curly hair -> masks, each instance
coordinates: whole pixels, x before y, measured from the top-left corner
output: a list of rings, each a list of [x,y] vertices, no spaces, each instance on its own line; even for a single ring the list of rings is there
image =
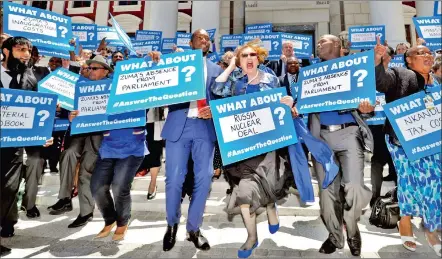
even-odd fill
[[[257,56],[259,64],[263,64],[267,57],[269,53],[266,49],[262,47],[262,42],[259,38],[254,40],[250,41],[241,46],[238,47],[235,52],[236,52],[236,58],[237,56],[236,63],[236,64],[239,68],[240,64],[240,60],[242,52],[247,48],[251,48],[259,55]]]

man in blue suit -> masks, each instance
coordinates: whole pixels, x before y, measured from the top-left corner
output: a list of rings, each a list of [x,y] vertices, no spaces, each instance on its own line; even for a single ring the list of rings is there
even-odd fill
[[[204,73],[206,93],[206,100],[202,100],[169,106],[169,113],[161,137],[166,140],[166,196],[167,230],[163,240],[163,251],[169,251],[175,245],[177,232],[181,214],[181,198],[183,185],[187,172],[187,166],[190,156],[194,162],[194,188],[189,210],[187,224],[187,240],[193,242],[196,248],[203,250],[209,250],[210,246],[207,240],[201,233],[199,229],[203,219],[203,214],[210,189],[213,169],[214,143],[217,139],[208,102],[215,98],[210,90],[216,79],[222,72],[221,68],[205,58],[210,48],[210,38],[207,32],[200,28],[193,33],[189,44],[192,49],[201,49],[204,57]]]

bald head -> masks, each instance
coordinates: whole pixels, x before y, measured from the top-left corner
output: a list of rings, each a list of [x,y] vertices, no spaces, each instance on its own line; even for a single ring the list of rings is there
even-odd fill
[[[323,60],[329,60],[337,58],[341,57],[340,56],[341,42],[339,38],[336,36],[328,34],[321,36],[318,42],[317,49],[319,59],[320,58]]]
[[[210,47],[210,39],[209,35],[206,30],[202,29],[197,29],[192,35],[191,37],[191,41],[189,43],[190,47],[195,50],[196,49],[201,49],[203,53],[204,57],[208,52]]]

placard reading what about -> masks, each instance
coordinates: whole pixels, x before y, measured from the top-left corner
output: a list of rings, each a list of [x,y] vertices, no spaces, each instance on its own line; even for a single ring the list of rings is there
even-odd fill
[[[179,73],[178,66],[164,68],[153,70],[120,75],[119,78],[116,90],[116,95],[118,95],[137,92],[156,89],[177,86]]]
[[[307,98],[321,95],[349,91],[351,90],[351,81],[350,70],[346,70],[332,74],[326,75],[321,76],[303,80],[302,85],[302,92],[301,94],[302,98]]]
[[[244,138],[261,134],[276,129],[273,120],[273,116],[270,107],[255,110],[220,118],[220,122],[222,133],[223,138],[225,143]]]
[[[32,129],[34,121],[35,109],[34,107],[28,107],[6,106],[1,106],[1,121],[0,125],[2,129]]]

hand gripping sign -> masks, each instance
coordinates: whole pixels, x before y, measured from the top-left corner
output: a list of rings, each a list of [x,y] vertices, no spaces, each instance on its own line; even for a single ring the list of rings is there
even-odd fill
[[[274,26],[270,23],[265,23],[261,24],[256,24],[246,25],[245,33],[247,34],[266,33],[272,33],[273,27]]]
[[[310,58],[313,52],[313,39],[311,35],[295,34],[285,33],[281,33],[282,43],[286,42],[287,41],[292,42],[295,54],[297,58]]]
[[[83,49],[88,49],[95,50],[97,47],[98,36],[97,33],[97,25],[93,24],[85,24],[76,23],[72,24],[72,33],[79,38],[79,41]]]
[[[442,114],[441,105],[441,86],[429,88],[427,95],[423,90],[414,94],[384,105],[384,111],[396,134],[409,160],[414,161],[427,156],[441,152],[441,118]]]
[[[140,41],[153,41],[153,40],[162,42],[162,31],[143,30],[138,30],[136,31],[135,40]]]
[[[385,122],[386,116],[383,109],[383,105],[385,105],[385,94],[377,92],[376,93],[376,101],[375,112],[374,110],[375,115],[372,117],[366,120],[366,123],[369,125],[383,125]]]
[[[350,49],[371,49],[375,47],[377,42],[376,37],[380,37],[380,42],[384,43],[385,39],[385,25],[377,25],[375,26],[353,26],[349,27],[349,41],[351,42]]]
[[[79,111],[79,115],[72,120],[71,133],[72,135],[77,134],[101,131],[144,126],[146,122],[146,114],[145,110],[141,110],[133,112],[129,112],[115,115],[109,115],[105,114],[111,88],[112,84],[112,80],[102,80],[98,81],[91,81],[79,83],[77,85],[75,101],[75,109]]]
[[[222,159],[224,165],[226,165],[294,144],[298,141],[294,127],[293,121],[289,107],[280,103],[280,99],[287,94],[285,88],[276,88],[276,89],[250,94],[243,95],[211,101],[210,106],[216,131]]]
[[[121,112],[139,110],[204,99],[206,98],[205,82],[204,81],[203,59],[201,50],[190,50],[185,52],[163,55],[158,63],[142,58],[117,62],[113,80],[113,86],[109,100],[109,104],[106,111],[108,114],[123,113]]]
[[[315,64],[301,69],[299,75],[298,81],[301,87],[298,94],[298,101],[297,106],[299,113],[303,114],[307,113],[340,110],[357,108],[361,101],[366,100],[375,105],[375,83],[374,60],[373,50],[328,61]]]
[[[269,52],[268,60],[279,60],[281,56],[282,50],[282,48],[281,33],[266,33],[264,34],[244,34],[243,37],[244,42],[248,42],[256,39],[257,38],[261,39],[262,47],[268,50]]]
[[[1,98],[1,115],[0,119],[1,137],[1,147],[14,147],[33,146],[44,145],[47,139],[51,139],[57,100],[57,96],[52,94],[41,93],[30,91],[17,90],[0,88]]]
[[[38,83],[38,91],[44,93],[50,93],[58,95],[58,100],[62,108],[72,111],[74,108],[75,85],[79,78],[79,75],[71,72],[63,68],[60,68],[55,71],[51,73]]]
[[[7,1],[3,1],[3,10],[4,14],[3,19],[3,28],[4,32],[13,36],[22,36],[28,38],[37,48],[44,47],[52,50],[63,51],[68,51],[71,49],[69,43],[72,37],[71,22],[71,18],[57,13],[19,4],[14,3]]]
[[[420,38],[423,38],[426,42],[426,46],[431,50],[437,50],[442,48],[441,35],[441,16],[435,16],[431,17],[413,17],[413,22],[416,28],[416,30]]]

